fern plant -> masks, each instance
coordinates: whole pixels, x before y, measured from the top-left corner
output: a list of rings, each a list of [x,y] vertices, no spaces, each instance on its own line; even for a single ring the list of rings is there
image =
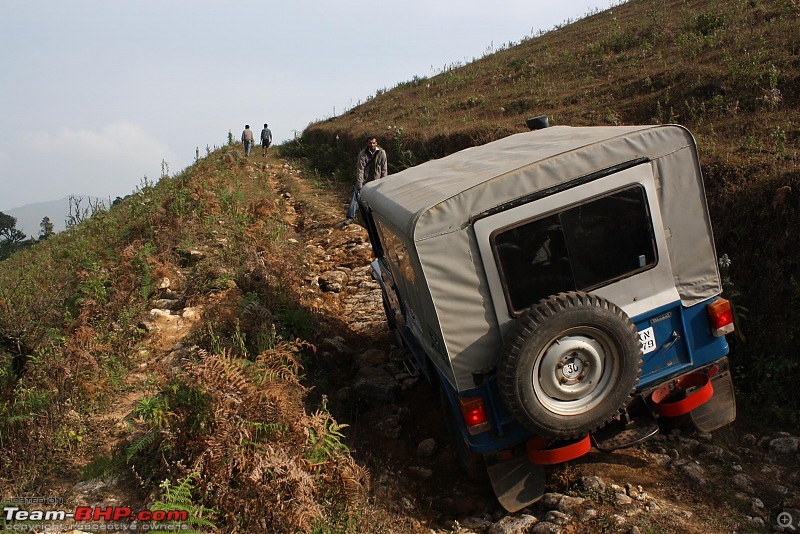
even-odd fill
[[[162,529],[171,525],[180,525],[181,532],[189,534],[202,534],[200,528],[217,529],[216,525],[207,518],[216,515],[216,510],[194,503],[192,493],[195,489],[194,480],[200,477],[199,473],[193,472],[173,484],[168,478],[159,485],[162,491],[161,497],[150,507],[151,511],[177,512],[186,512],[188,517],[185,521],[165,521],[150,526],[156,528]]]
[[[142,436],[134,440],[130,446],[126,450],[125,457],[128,464],[138,455],[149,448],[154,443],[156,436],[156,432],[152,430]]]
[[[318,410],[314,415],[311,421],[311,425],[308,430],[309,451],[308,456],[309,461],[315,464],[325,462],[340,455],[349,453],[349,449],[342,441],[345,437],[341,431],[350,425],[337,423],[325,409],[323,403],[323,410]]]

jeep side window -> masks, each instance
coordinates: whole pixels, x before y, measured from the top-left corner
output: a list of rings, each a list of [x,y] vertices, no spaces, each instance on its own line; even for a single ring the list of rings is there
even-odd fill
[[[416,277],[404,243],[398,236],[379,221],[374,221],[379,234],[385,259],[389,265],[395,277],[402,277],[404,282],[412,289],[416,283]],[[395,279],[395,284],[399,281]]]
[[[503,230],[493,236],[493,246],[500,276],[511,312],[517,315],[541,299],[561,291],[578,290],[587,291],[651,268],[655,265],[657,258],[653,229],[644,189],[638,185],[621,190]]]

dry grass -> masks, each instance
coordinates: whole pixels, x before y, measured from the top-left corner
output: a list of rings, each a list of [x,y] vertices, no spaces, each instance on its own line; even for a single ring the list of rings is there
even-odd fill
[[[800,303],[800,258],[793,245],[800,237],[800,121],[800,4],[795,0],[752,0],[720,3],[709,0],[633,0],[456,68],[448,68],[431,77],[415,78],[380,94],[342,115],[310,125],[301,138],[311,156],[339,157],[339,164],[313,161],[319,169],[333,168],[350,182],[354,158],[366,135],[376,135],[389,155],[390,171],[525,130],[524,119],[545,113],[558,125],[595,125],[681,123],[693,131],[698,143],[719,255],[728,254],[732,261],[729,274],[736,287],[728,292],[746,319],[739,326],[748,342],[733,352],[743,401],[762,412],[765,407],[784,423],[789,410],[791,422],[800,422],[800,398],[796,389],[785,385],[800,379],[800,364],[794,360],[800,329],[786,309]]]
[[[369,490],[369,474],[350,458],[342,430],[323,404],[315,408],[308,400],[301,361],[315,351],[305,335],[313,330],[313,318],[299,299],[301,253],[288,239],[287,207],[271,188],[262,166],[243,159],[236,146],[213,152],[176,177],[161,180],[109,210],[97,214],[71,230],[0,263],[0,478],[6,488],[0,500],[34,490],[46,493],[58,477],[69,488],[79,476],[78,472],[113,471],[139,485],[138,493],[169,506],[175,498],[226,532],[344,531]],[[173,346],[149,347],[142,325],[161,278],[167,276],[187,305],[198,305],[206,311],[185,340],[197,346],[180,360],[166,358]],[[144,366],[149,370],[148,383],[127,419],[131,433],[115,447],[102,442],[105,453],[97,467],[90,464],[104,415],[126,392],[129,371]]]

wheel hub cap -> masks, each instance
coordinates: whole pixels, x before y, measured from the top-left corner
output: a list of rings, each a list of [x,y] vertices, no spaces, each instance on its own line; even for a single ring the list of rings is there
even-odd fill
[[[568,414],[582,413],[596,404],[605,393],[604,389],[608,382],[603,377],[606,355],[603,346],[594,337],[583,335],[571,335],[556,339],[544,352],[537,367],[536,374],[533,378],[534,389],[542,402],[548,409],[557,413]]]

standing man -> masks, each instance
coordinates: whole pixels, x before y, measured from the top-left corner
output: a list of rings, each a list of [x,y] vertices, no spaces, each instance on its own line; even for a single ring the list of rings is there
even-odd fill
[[[266,158],[267,154],[267,148],[271,145],[272,141],[272,134],[269,128],[267,123],[265,123],[260,135],[262,147],[262,156]]]
[[[360,191],[364,184],[374,180],[386,177],[388,173],[387,163],[388,163],[386,152],[378,146],[377,139],[374,135],[367,138],[367,146],[359,152],[357,160],[357,175],[353,193],[347,213],[347,217],[344,224],[349,225],[355,220],[358,198]]]
[[[244,145],[245,155],[249,157],[250,153],[254,140],[253,132],[250,130],[250,126],[246,125],[244,130],[242,134],[242,141]]]

